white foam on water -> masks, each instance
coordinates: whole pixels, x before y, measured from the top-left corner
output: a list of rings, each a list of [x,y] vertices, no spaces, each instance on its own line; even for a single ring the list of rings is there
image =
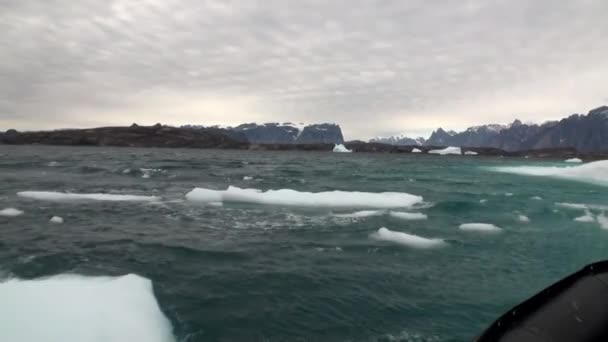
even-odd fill
[[[57,216],[53,216],[49,221],[51,223],[57,224],[61,224],[65,222],[64,221],[62,217]]]
[[[111,194],[97,193],[85,194],[67,193],[44,191],[24,191],[16,193],[18,196],[37,200],[50,201],[80,201],[84,200],[89,201],[128,201],[151,202],[160,200],[160,198],[155,196],[124,195],[118,194]]]
[[[581,216],[575,218],[574,221],[578,222],[587,223],[591,223],[595,222],[595,219],[592,213],[587,209],[585,209],[585,215]]]
[[[463,154],[468,155],[478,155],[478,153],[473,151],[467,151]]]
[[[349,150],[342,144],[335,144],[334,149],[333,147],[333,152],[346,153],[351,153],[352,151],[353,150]]]
[[[130,274],[122,277],[88,277],[76,275],[62,275],[46,278],[30,280],[10,279],[0,283],[0,341],[41,342],[131,342],[135,341],[158,342],[175,342],[171,323],[162,313],[154,295],[151,280],[135,275]]]
[[[433,238],[426,238],[411,234],[404,233],[402,232],[392,231],[382,226],[378,231],[371,234],[370,238],[381,241],[385,241],[392,242],[402,245],[410,247],[419,248],[428,248],[439,247],[447,244],[443,239]]]
[[[459,228],[460,229],[464,231],[471,231],[490,232],[499,232],[503,229],[499,227],[492,224],[482,223],[466,223],[460,225]]]
[[[526,223],[530,222],[529,216],[528,218],[526,215],[520,215],[522,214],[518,215],[518,221],[523,222],[521,223]]]
[[[422,150],[421,150],[417,148],[413,148],[411,152],[414,153],[422,153]]]
[[[0,211],[0,216],[5,217],[14,217],[22,215],[24,212],[18,209],[14,208],[6,208],[1,210]]]
[[[345,218],[362,218],[366,217],[379,216],[384,214],[384,211],[380,210],[362,210],[364,211],[359,211],[351,213],[333,214],[332,215],[336,217]]]
[[[577,158],[573,158],[565,160],[566,163],[582,163],[583,161],[581,159]]]
[[[251,176],[244,176],[243,179],[244,181],[248,181],[253,180],[253,177]]]
[[[202,188],[196,188],[186,194],[186,198],[191,201],[204,203],[215,202],[225,202],[250,203],[268,205],[314,207],[329,207],[338,208],[342,207],[369,208],[408,208],[423,201],[422,197],[406,193],[392,192],[375,193],[351,191],[331,191],[314,193],[310,192],[302,192],[290,189],[270,190],[264,192],[257,189],[244,189],[231,186],[226,190],[214,190]]]
[[[61,164],[55,161],[52,161],[47,164],[50,167],[55,167],[60,165]]]
[[[608,218],[605,214],[605,212],[602,212],[601,214],[596,217],[597,221],[602,229],[608,229]]]
[[[541,201],[542,199],[542,197],[538,196],[534,196],[530,198],[533,200]]]
[[[448,155],[452,154],[456,155],[460,155],[462,154],[461,149],[460,147],[455,147],[451,146],[443,149],[435,150],[431,150],[428,152],[429,154]]]
[[[488,169],[498,172],[509,173],[523,175],[543,177],[547,177],[585,182],[601,185],[608,186],[608,160],[603,160],[575,166],[555,167],[525,166],[513,167],[493,167]]]
[[[404,220],[425,220],[429,217],[425,214],[421,213],[417,213],[401,212],[392,211],[388,214],[392,217]]]

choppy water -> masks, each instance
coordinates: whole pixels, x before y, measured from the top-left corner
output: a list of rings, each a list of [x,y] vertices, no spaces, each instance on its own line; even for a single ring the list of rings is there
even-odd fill
[[[78,274],[95,283],[93,276],[119,276],[134,273],[153,282],[153,294],[172,327],[176,341],[463,341],[471,339],[506,309],[585,264],[608,257],[608,230],[602,229],[602,205],[608,205],[606,186],[559,179],[493,172],[488,168],[510,166],[566,166],[560,161],[446,156],[226,151],[161,149],[29,147],[0,146],[0,209],[14,208],[25,212],[18,216],[0,216],[0,278],[13,280],[17,292],[23,284],[15,279],[32,279],[61,274]],[[326,208],[226,202],[221,206],[187,201],[184,196],[196,187],[224,190],[230,185],[242,188],[291,189],[302,192],[344,191],[401,192],[424,197],[415,207],[347,215],[365,208]],[[23,191],[123,194],[160,197],[157,201],[131,202],[78,200],[52,201],[16,196]],[[146,291],[139,285],[117,285],[116,291],[90,290],[96,293],[84,307],[102,302],[120,318],[126,310],[108,298],[117,292],[129,299],[129,290]],[[377,239],[380,227],[429,239],[441,239],[440,244],[398,243],[400,238]],[[157,330],[159,322],[149,318],[152,309],[137,304],[125,319],[139,318],[141,325]],[[555,205],[562,202],[597,205],[589,210],[592,222],[573,221],[586,211]],[[39,309],[18,299],[7,304],[0,285],[0,314],[14,305],[27,312]],[[464,223],[488,223],[502,228],[496,232],[458,229]],[[390,211],[423,213],[429,219],[405,220]],[[86,323],[96,329],[110,322],[98,317]],[[48,310],[49,322],[65,308],[59,305]],[[76,297],[84,285],[76,281],[68,284]],[[62,225],[48,222],[52,216],[63,217]],[[9,324],[0,320],[0,337]]]

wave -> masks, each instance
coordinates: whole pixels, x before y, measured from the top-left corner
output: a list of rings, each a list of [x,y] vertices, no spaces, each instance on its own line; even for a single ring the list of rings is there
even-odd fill
[[[371,234],[370,238],[381,241],[385,241],[392,242],[410,247],[421,248],[430,248],[442,246],[447,243],[442,239],[434,238],[426,238],[411,234],[400,232],[392,231],[382,226],[378,231]]]
[[[472,231],[491,232],[499,232],[503,229],[499,227],[492,224],[482,223],[466,223],[461,225],[460,224],[459,229],[466,231]]]
[[[23,214],[24,212],[18,209],[14,208],[6,208],[1,210],[0,211],[0,216],[7,217],[15,217]]]
[[[492,171],[522,175],[557,178],[591,183],[608,186],[608,160],[603,160],[589,163],[577,166],[565,167],[552,167],[530,166],[508,167],[496,167],[488,168]]]
[[[264,192],[257,189],[244,189],[231,186],[226,190],[214,190],[203,188],[196,188],[186,194],[186,198],[191,201],[204,203],[219,202],[256,203],[254,204],[312,207],[334,207],[387,208],[407,208],[423,201],[423,197],[412,195],[407,193],[391,192],[376,193],[349,191],[333,191],[313,193],[311,192],[302,192],[290,189],[270,190]]]
[[[0,320],[2,327],[0,331],[0,340],[29,342],[42,341],[67,341],[90,342],[98,341],[119,342],[141,341],[154,342],[175,342],[171,323],[163,314],[154,295],[151,280],[135,275],[130,274],[119,277],[89,277],[77,275],[62,275],[32,280],[10,279],[0,283]]]
[[[392,217],[404,220],[425,220],[429,217],[425,214],[421,213],[419,213],[399,212],[391,211],[389,215]]]
[[[155,196],[124,195],[116,194],[93,193],[89,194],[83,194],[67,193],[44,191],[23,191],[16,194],[21,197],[46,201],[76,201],[80,200],[101,201],[128,201],[151,202],[160,200],[160,198]]]

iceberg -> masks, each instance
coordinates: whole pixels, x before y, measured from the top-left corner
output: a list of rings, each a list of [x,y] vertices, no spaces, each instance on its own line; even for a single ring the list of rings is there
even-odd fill
[[[443,239],[433,238],[426,238],[411,234],[400,232],[392,231],[382,226],[378,231],[371,234],[370,238],[380,241],[384,241],[393,242],[402,245],[410,247],[419,248],[428,248],[439,247],[447,244]]]
[[[335,144],[334,149],[333,147],[333,152],[348,153],[352,152],[352,150],[348,150],[343,144]]]
[[[170,321],[164,316],[155,298],[151,281],[136,275],[131,274],[119,277],[89,277],[77,275],[62,275],[31,280],[11,279],[0,283],[0,341],[33,342],[37,341],[120,342],[144,341],[149,342],[175,342]]]
[[[67,193],[44,191],[24,191],[17,193],[17,196],[31,199],[47,201],[77,201],[81,200],[100,201],[130,201],[151,202],[160,200],[160,198],[155,196],[122,195],[116,194],[109,194],[99,193],[85,194]]]
[[[345,208],[349,207],[362,208],[408,208],[423,201],[423,197],[399,192],[389,192],[375,193],[352,191],[302,192],[290,189],[286,189],[262,191],[257,189],[245,189],[229,186],[227,190],[214,190],[203,188],[196,188],[186,194],[186,200],[202,203],[221,202],[248,203],[267,205],[313,207]]]
[[[411,152],[412,153],[422,153],[422,150],[421,150],[417,148],[413,148]]]
[[[429,154],[448,155],[460,155],[462,154],[461,149],[460,147],[451,147],[451,146],[443,149],[437,150],[431,150],[428,152]]]

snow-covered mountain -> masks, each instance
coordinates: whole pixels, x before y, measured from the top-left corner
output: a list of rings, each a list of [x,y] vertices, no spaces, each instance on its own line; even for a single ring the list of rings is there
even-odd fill
[[[403,134],[399,134],[401,135],[397,135],[385,137],[376,137],[369,140],[370,143],[382,143],[391,145],[395,145],[412,146],[417,145],[419,146],[424,144],[425,140],[423,137],[410,138]]]
[[[340,126],[328,123],[307,125],[302,123],[296,123],[286,122],[284,123],[270,123],[260,124],[252,123],[242,124],[234,127],[218,126],[206,127],[221,129],[233,133],[243,134],[249,143],[258,144],[314,144],[319,143],[342,144],[344,141]],[[186,128],[197,129],[204,128],[203,126],[189,125],[181,127]]]

